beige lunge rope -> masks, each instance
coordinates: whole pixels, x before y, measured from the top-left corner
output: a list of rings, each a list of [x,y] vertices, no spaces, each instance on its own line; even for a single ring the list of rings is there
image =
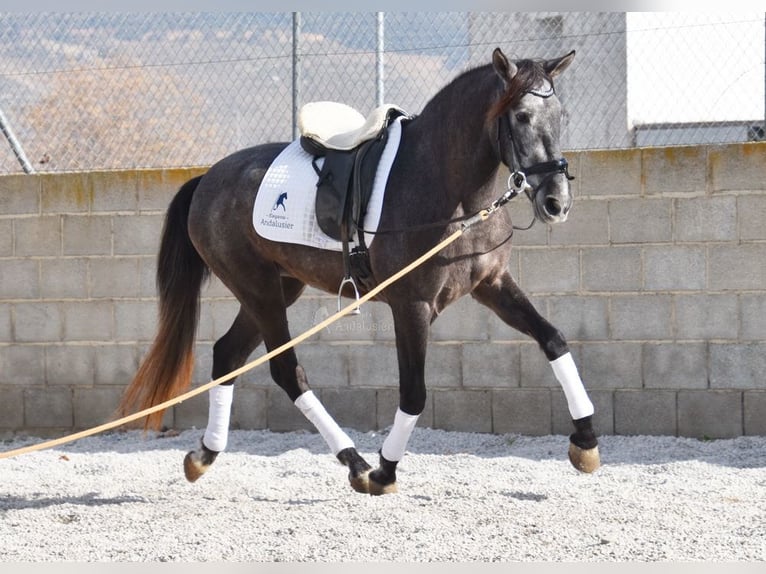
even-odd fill
[[[9,458],[32,452],[54,447],[115,428],[180,403],[246,372],[295,346],[333,323],[376,295],[385,288],[416,268],[461,236],[468,227],[474,223],[485,220],[494,209],[490,208],[483,210],[466,222],[457,230],[441,242],[395,274],[388,278],[364,295],[325,320],[279,347],[240,368],[167,401],[144,410],[104,424],[56,439],[0,453],[0,459]]]

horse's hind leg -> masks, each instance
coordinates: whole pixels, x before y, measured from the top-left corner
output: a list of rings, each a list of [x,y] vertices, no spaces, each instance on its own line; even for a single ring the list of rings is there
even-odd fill
[[[208,470],[220,452],[224,450],[227,444],[234,380],[230,380],[209,390],[209,407],[207,428],[200,442],[200,448],[187,454],[184,460],[184,470],[187,480],[194,482]],[[215,343],[213,350],[213,361],[212,376],[214,380],[242,366],[249,356],[263,340],[254,321],[242,307],[228,332]]]
[[[330,415],[310,388],[304,369],[299,365],[295,351],[291,348],[270,359],[270,370],[272,378],[286,393],[303,414],[316,428],[340,462],[349,468],[349,480],[353,488],[359,492],[368,493],[367,475],[371,467],[357,451],[353,442]],[[239,299],[254,318],[269,352],[287,343],[291,338],[288,326],[286,308],[292,301],[279,288],[279,275],[262,269],[258,276],[258,290],[254,291],[252,286],[245,292],[236,293]],[[283,283],[296,280],[282,279]]]
[[[575,431],[570,437],[569,458],[575,468],[583,472],[594,472],[600,464],[596,435],[592,427],[593,406],[583,385],[565,339],[561,333],[537,312],[507,271],[495,280],[482,283],[471,293],[476,300],[490,308],[505,322],[512,327],[534,338],[538,343],[548,359],[555,375],[564,390]]]

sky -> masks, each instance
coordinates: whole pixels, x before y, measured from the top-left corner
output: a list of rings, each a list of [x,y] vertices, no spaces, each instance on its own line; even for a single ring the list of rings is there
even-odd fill
[[[764,35],[766,13],[762,12],[631,12],[627,14],[628,43],[628,117],[632,123],[664,122],[681,122],[764,119],[765,105],[764,89],[766,41]]]

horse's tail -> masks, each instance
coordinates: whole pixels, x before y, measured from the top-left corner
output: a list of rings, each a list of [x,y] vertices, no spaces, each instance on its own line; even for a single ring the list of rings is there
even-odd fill
[[[188,231],[188,215],[193,194],[202,176],[187,181],[180,189],[168,207],[163,228],[157,267],[157,285],[159,296],[159,323],[156,337],[134,378],[125,391],[118,409],[121,415],[140,411],[164,402],[184,392],[190,385],[194,362],[193,348],[199,312],[199,297],[203,282],[209,275],[209,270],[192,244]],[[164,410],[146,416],[144,427],[158,429],[161,424]]]

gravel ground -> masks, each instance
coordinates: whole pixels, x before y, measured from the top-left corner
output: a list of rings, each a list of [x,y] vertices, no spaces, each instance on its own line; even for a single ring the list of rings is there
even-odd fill
[[[228,449],[198,482],[190,485],[183,477],[182,456],[198,442],[201,432],[193,429],[174,436],[144,435],[137,431],[104,434],[47,450],[0,461],[0,560],[7,562],[96,561],[316,561],[320,562],[449,561],[766,561],[766,436],[710,441],[665,437],[601,437],[602,468],[593,475],[578,474],[566,460],[567,438],[459,433],[417,428],[399,468],[399,493],[376,498],[351,491],[344,472],[318,435],[302,432],[232,431]],[[348,432],[369,462],[375,461],[384,433]],[[0,444],[3,452],[38,441],[26,438]]]

